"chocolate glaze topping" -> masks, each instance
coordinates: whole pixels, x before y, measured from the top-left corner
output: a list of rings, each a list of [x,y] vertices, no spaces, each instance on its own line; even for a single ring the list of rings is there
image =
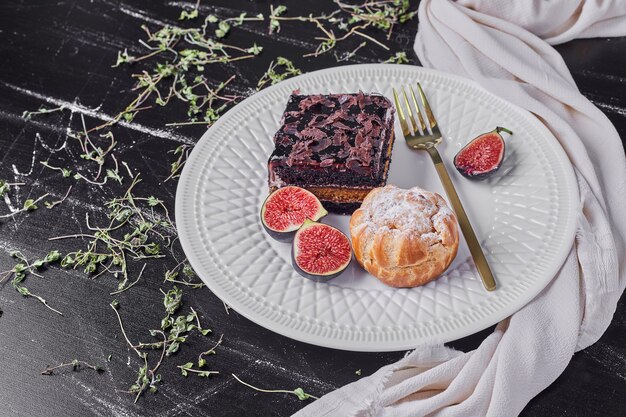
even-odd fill
[[[361,92],[355,94],[301,95],[295,92],[291,95],[281,122],[282,126],[274,137],[275,149],[269,162],[291,167],[299,165],[317,166],[321,168],[334,168],[340,170],[349,170],[362,175],[374,175],[379,167],[375,166],[382,151],[384,131],[393,111],[391,104],[385,97],[377,94],[365,94]]]

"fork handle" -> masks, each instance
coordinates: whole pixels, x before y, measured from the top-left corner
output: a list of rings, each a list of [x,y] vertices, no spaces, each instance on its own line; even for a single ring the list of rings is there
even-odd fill
[[[468,218],[453,184],[439,153],[435,146],[427,148],[448,197],[459,221],[460,227],[468,245],[472,257],[481,277],[484,286],[488,291],[492,291],[496,289],[496,283],[488,263]]]

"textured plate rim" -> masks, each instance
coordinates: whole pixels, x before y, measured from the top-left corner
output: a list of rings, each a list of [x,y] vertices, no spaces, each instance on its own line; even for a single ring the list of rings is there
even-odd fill
[[[202,280],[214,294],[226,302],[240,314],[265,328],[294,339],[315,345],[344,350],[378,352],[408,350],[427,343],[452,341],[480,331],[506,318],[524,306],[544,289],[561,267],[572,247],[576,225],[576,213],[574,209],[578,204],[578,191],[573,168],[565,152],[547,127],[534,116],[525,110],[489,92],[473,81],[465,78],[438,71],[415,66],[383,64],[360,64],[329,68],[307,73],[284,81],[260,92],[239,103],[217,121],[199,140],[183,168],[176,192],[175,209],[176,222],[181,245],[190,263]],[[407,71],[411,71],[436,77],[443,77],[478,90],[514,114],[520,114],[544,137],[550,139],[545,144],[559,164],[564,185],[561,191],[568,194],[560,216],[565,216],[564,225],[560,231],[562,237],[559,242],[560,246],[556,252],[556,258],[540,279],[536,279],[532,289],[528,289],[507,305],[501,306],[488,318],[473,320],[463,325],[437,333],[432,337],[399,341],[395,340],[387,342],[357,342],[334,337],[322,337],[309,330],[294,329],[287,321],[260,315],[251,308],[249,304],[230,296],[226,289],[217,284],[211,277],[219,272],[214,264],[209,272],[203,266],[202,254],[197,251],[199,245],[193,229],[194,220],[188,205],[189,200],[194,200],[194,196],[186,196],[185,191],[194,188],[200,177],[199,173],[194,174],[194,168],[198,168],[200,148],[214,146],[209,141],[212,130],[217,130],[227,119],[227,114],[234,114],[248,104],[250,100],[262,100],[276,91],[291,86],[296,87],[297,83],[312,77],[336,76],[341,73],[377,71]]]

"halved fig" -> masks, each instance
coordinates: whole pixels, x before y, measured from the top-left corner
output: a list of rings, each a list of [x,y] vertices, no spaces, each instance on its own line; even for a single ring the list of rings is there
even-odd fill
[[[296,233],[292,248],[292,262],[295,270],[303,276],[316,281],[327,281],[341,274],[348,266],[352,257],[352,250],[350,242],[347,236],[334,227],[307,219],[302,226]]]
[[[268,233],[277,240],[282,241],[291,241],[295,233],[303,224],[307,218],[312,219],[316,221],[328,214],[317,197],[310,192],[302,188],[294,186],[288,186],[279,189],[270,194],[265,201],[261,209],[261,222]]]
[[[492,131],[481,135],[471,141],[458,152],[454,159],[454,164],[457,170],[464,176],[470,179],[485,179],[497,171],[500,167],[504,158],[505,143],[499,132],[505,132],[511,135],[513,134],[510,130],[502,127],[497,127]]]

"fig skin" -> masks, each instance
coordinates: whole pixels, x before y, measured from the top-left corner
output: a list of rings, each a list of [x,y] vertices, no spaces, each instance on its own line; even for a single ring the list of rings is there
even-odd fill
[[[326,282],[341,275],[345,271],[352,261],[352,249],[349,238],[342,232],[334,227],[307,219],[301,228],[297,232],[292,245],[291,256],[293,268],[302,276],[308,279],[318,282]],[[303,270],[298,264],[296,260],[296,256],[297,234],[311,227],[318,227],[318,225],[331,228],[345,237],[350,245],[350,256],[347,262],[336,270],[326,274],[318,274],[308,271]]]
[[[279,188],[279,189],[269,194],[262,205],[260,213],[260,220],[266,232],[274,239],[280,242],[287,243],[292,242],[297,231],[302,226],[290,231],[278,231],[270,228],[265,222],[264,215],[268,201],[278,192],[282,189],[284,193],[284,188]],[[306,190],[302,189],[308,193],[311,198],[314,198],[318,206],[318,210],[312,218],[317,221],[328,214],[327,210],[322,205],[315,195]],[[301,187],[289,186],[292,188],[299,188]]]
[[[265,221],[264,223],[261,217],[261,222],[266,232],[274,239],[280,242],[285,243],[289,243],[293,241],[295,234],[297,230],[286,232],[281,232],[273,230],[266,226]]]
[[[455,156],[453,161],[456,169],[460,173],[465,177],[472,180],[485,180],[491,176],[500,169],[505,156],[506,148],[505,142],[500,133],[501,132],[505,132],[512,136],[513,132],[506,128],[501,127],[497,127],[493,130],[482,134],[473,139],[462,148],[459,151]],[[458,162],[458,158],[462,153],[475,144],[475,142],[488,135],[497,135],[502,146],[502,151],[496,164],[488,170],[480,173],[474,173],[465,167],[460,165]]]

